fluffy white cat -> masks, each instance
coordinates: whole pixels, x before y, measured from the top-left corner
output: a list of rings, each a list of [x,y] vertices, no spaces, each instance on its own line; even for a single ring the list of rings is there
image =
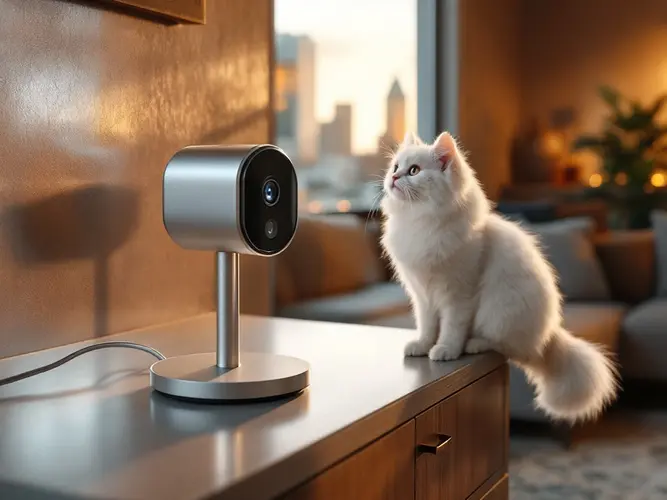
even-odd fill
[[[600,347],[575,337],[562,327],[562,299],[552,267],[545,259],[535,237],[518,225],[492,212],[490,204],[465,156],[451,135],[445,132],[430,146],[409,133],[396,153],[384,179],[384,195],[381,205],[385,220],[382,243],[392,262],[396,274],[411,298],[419,337],[406,346],[405,354],[409,356],[428,356],[432,360],[453,360],[464,354],[495,350],[523,369],[536,388],[536,404],[552,417],[572,422],[597,416],[616,396],[618,378],[615,366]]]

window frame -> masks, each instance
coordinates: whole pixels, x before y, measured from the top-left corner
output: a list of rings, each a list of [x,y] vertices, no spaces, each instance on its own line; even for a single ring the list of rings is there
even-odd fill
[[[460,0],[417,0],[417,132],[423,140],[432,141],[441,131],[446,130],[455,135],[458,135],[459,117],[460,43]]]

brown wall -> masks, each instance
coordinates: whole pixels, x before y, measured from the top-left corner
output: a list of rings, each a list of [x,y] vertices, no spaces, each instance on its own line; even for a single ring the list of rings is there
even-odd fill
[[[459,133],[463,147],[470,152],[470,159],[489,196],[495,199],[501,186],[509,179],[509,166],[511,142],[516,132],[520,112],[518,42],[519,19],[520,9],[519,0],[460,0],[461,31],[460,36],[460,82]]]
[[[0,357],[182,318],[214,309],[214,255],[182,250],[167,237],[161,219],[161,175],[167,159],[180,147],[193,143],[265,142],[270,138],[270,55],[273,47],[271,0],[209,0],[207,26],[169,26],[79,3],[36,0],[0,0],[0,287]],[[265,315],[269,309],[269,261],[265,259],[242,262],[242,309]]]
[[[597,131],[604,117],[604,109],[596,95],[596,87],[600,84],[611,84],[629,96],[643,101],[653,99],[658,93],[667,92],[667,2],[663,0],[558,0],[546,1],[522,0],[521,86],[522,114],[524,120],[534,116],[547,120],[550,110],[559,107],[572,107],[579,112],[578,130]],[[588,169],[593,168],[595,163],[588,163]]]

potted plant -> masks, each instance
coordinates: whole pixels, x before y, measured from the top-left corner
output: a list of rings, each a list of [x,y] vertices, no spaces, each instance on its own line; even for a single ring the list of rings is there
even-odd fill
[[[650,212],[664,195],[663,188],[667,180],[666,174],[660,172],[667,162],[667,126],[658,122],[657,115],[667,101],[667,96],[660,96],[647,106],[624,97],[616,90],[609,86],[601,86],[598,93],[609,108],[602,133],[598,135],[585,135],[578,138],[573,142],[573,150],[590,150],[600,157],[602,170],[591,179],[590,186],[587,190],[587,195],[608,200],[613,218],[611,225],[617,228],[635,229],[650,227]]]

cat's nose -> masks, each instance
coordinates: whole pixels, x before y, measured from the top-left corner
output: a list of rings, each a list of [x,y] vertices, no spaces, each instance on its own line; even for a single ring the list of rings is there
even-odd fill
[[[399,176],[395,175],[393,175],[392,178],[392,186],[394,185],[399,178]]]

